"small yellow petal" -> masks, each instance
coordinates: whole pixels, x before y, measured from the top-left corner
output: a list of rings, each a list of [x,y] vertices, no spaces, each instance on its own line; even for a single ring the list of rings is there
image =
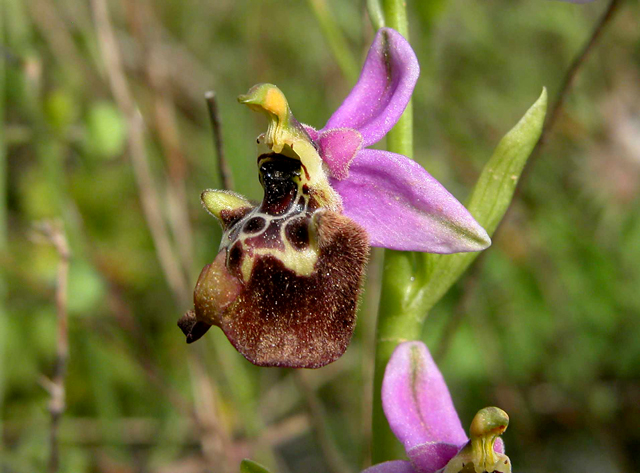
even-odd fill
[[[224,212],[232,212],[246,208],[251,207],[251,203],[247,199],[240,195],[229,191],[208,189],[202,192],[201,199],[203,205],[207,211],[224,223],[225,219]]]

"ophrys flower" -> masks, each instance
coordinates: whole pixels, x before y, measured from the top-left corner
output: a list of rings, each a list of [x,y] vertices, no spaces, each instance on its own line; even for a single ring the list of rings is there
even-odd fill
[[[487,235],[465,208],[417,163],[402,155],[365,148],[382,139],[398,120],[410,99],[419,71],[415,54],[399,33],[384,27],[377,35],[355,88],[320,132],[297,122],[282,91],[272,84],[258,84],[238,100],[268,117],[268,130],[258,137],[258,169],[265,196],[259,206],[232,192],[208,190],[201,195],[205,208],[222,223],[224,232],[217,258],[203,269],[194,292],[194,308],[178,322],[190,342],[197,340],[213,325],[220,326],[234,346],[249,360],[257,365],[317,368],[335,360],[345,352],[355,326],[355,313],[370,244],[396,249],[445,253],[480,250],[491,244]]]

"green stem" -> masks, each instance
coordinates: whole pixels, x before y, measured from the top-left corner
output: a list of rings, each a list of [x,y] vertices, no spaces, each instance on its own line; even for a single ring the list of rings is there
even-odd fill
[[[396,346],[403,341],[418,339],[421,332],[421,314],[410,307],[408,303],[413,299],[412,294],[414,290],[414,253],[385,250],[384,266],[376,339],[373,404],[372,447],[372,460],[374,464],[404,457],[404,449],[390,429],[382,408],[381,395],[382,382],[386,366]]]
[[[343,74],[351,83],[355,83],[358,77],[358,67],[353,55],[350,51],[346,40],[340,28],[333,17],[325,0],[307,0],[310,5],[333,54]]]
[[[6,250],[7,238],[7,220],[6,197],[7,178],[6,145],[4,131],[5,125],[4,121],[5,117],[6,93],[5,88],[5,69],[6,59],[3,57],[0,58],[0,255]],[[5,386],[5,354],[7,326],[7,316],[5,302],[5,295],[4,278],[0,277],[0,413],[3,409]],[[0,44],[9,44],[4,33],[4,19],[0,19]],[[3,429],[2,415],[0,415],[0,455],[4,448],[3,441],[4,436]],[[0,10],[4,11],[5,7],[3,0],[0,0]]]
[[[381,398],[381,387],[385,368],[394,349],[401,341],[419,339],[422,327],[421,314],[409,305],[415,288],[415,255],[411,253],[386,250],[376,339],[376,349],[374,383],[373,423],[372,428],[372,459],[374,464],[404,457],[404,450],[391,431],[382,409]],[[413,152],[413,132],[412,107],[410,102],[403,115],[394,128],[387,135],[387,150],[412,158]],[[399,0],[382,0],[382,8],[386,25],[398,31],[408,40],[408,26],[405,1]]]
[[[393,129],[387,135],[387,150],[413,158],[413,119],[412,104],[410,101],[404,113]],[[396,30],[409,42],[409,37],[408,24],[406,10],[406,2],[402,0],[383,0],[382,3],[385,22],[387,26]]]
[[[367,7],[368,13],[372,23],[375,30],[385,27],[385,22],[383,10],[380,0],[367,0]]]
[[[5,126],[4,120],[5,116],[6,93],[5,86],[5,69],[6,59],[2,56],[0,59],[0,251],[5,249],[7,241],[7,210],[6,205],[7,183],[7,169],[6,146],[4,130]],[[4,33],[3,20],[0,20],[0,44],[7,44]],[[5,9],[2,0],[0,0],[1,9]],[[3,50],[1,54],[6,54]]]

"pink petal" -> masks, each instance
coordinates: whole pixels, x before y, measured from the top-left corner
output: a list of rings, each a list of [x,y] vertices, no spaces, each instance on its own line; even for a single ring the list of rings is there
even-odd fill
[[[462,427],[445,382],[425,344],[421,342],[404,342],[396,348],[386,368],[382,386],[382,402],[384,411],[392,431],[403,444],[408,452],[415,447],[422,444],[445,443],[460,447],[467,442],[467,437]],[[433,447],[431,453],[440,455],[440,450],[447,447]]]
[[[395,124],[401,116],[409,101],[419,75],[419,66],[416,56],[408,42],[395,30],[388,28],[382,28],[378,32],[370,49],[358,82],[343,103],[336,111],[325,125],[324,130],[335,128],[354,128],[362,134],[365,147],[378,142]]]
[[[364,149],[357,153],[349,168],[349,178],[342,180],[331,179],[331,184],[343,198],[344,213],[366,229],[371,239],[371,245],[399,250],[444,253],[479,251],[490,245],[490,239],[486,232],[474,219],[462,204],[416,162],[404,156],[385,151]]]
[[[358,131],[348,128],[335,128],[320,133],[317,141],[322,159],[329,169],[332,177],[340,180],[345,179],[348,175],[350,165],[362,145],[362,137]]]
[[[408,450],[407,454],[415,468],[421,473],[433,473],[440,469],[445,467],[449,461],[453,458],[464,445],[455,445],[440,442],[436,443],[427,443],[418,445]]]
[[[411,462],[399,460],[394,461],[390,461],[375,465],[366,469],[361,473],[419,473],[412,467]]]

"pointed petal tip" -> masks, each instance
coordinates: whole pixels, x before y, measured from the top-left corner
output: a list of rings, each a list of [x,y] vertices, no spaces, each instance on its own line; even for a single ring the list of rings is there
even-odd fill
[[[261,83],[252,87],[246,94],[238,96],[238,102],[246,105],[255,111],[262,111],[277,118],[281,122],[290,118],[291,113],[289,105],[283,92],[275,85],[267,83]]]
[[[396,123],[407,106],[420,73],[420,69],[416,55],[407,40],[397,31],[386,27],[379,30],[375,37],[366,59],[358,81],[343,103],[328,120],[323,130],[335,128],[351,128],[361,132],[365,146],[369,146],[381,140]]]
[[[478,224],[476,224],[472,229],[465,229],[461,232],[460,245],[456,252],[476,252],[485,250],[492,245],[492,241],[485,229]]]
[[[273,88],[278,89],[275,85],[267,83],[260,83],[251,87],[246,94],[242,94],[237,97],[238,102],[244,104],[253,104],[258,103],[265,98],[264,97],[269,89]]]
[[[349,167],[348,177],[343,180],[332,179],[332,185],[342,197],[345,214],[365,228],[369,234],[372,246],[383,247],[398,250],[447,254],[452,253],[478,251],[485,249],[492,243],[490,237],[464,206],[435,179],[416,162],[404,156],[380,150],[364,149],[357,152]]]
[[[534,105],[537,105],[544,108],[545,112],[546,111],[548,99],[548,94],[546,86],[543,86],[541,94],[538,99]]]

